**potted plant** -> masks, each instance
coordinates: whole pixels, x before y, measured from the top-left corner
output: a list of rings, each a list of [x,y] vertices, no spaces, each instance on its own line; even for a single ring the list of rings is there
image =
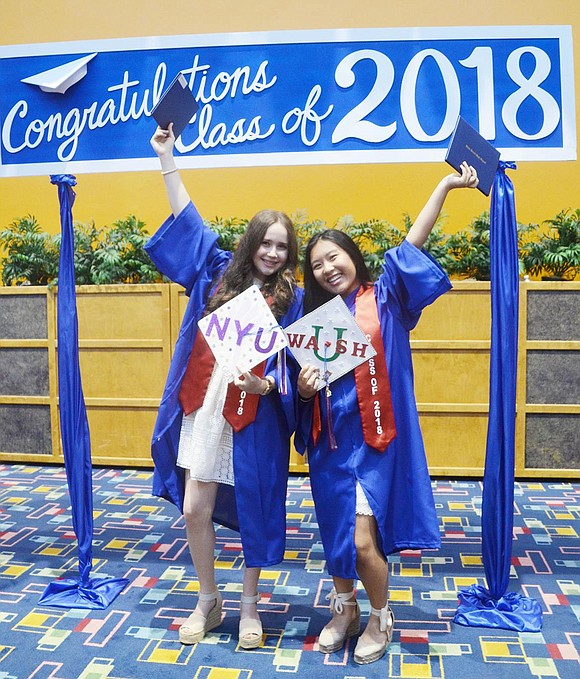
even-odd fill
[[[449,273],[454,261],[449,249],[449,240],[450,236],[444,233],[443,226],[447,218],[446,212],[441,212],[428,236],[423,248]],[[404,231],[399,231],[400,237],[399,244],[409,231],[413,224],[409,213],[403,213],[403,221]]]
[[[93,261],[90,267],[91,283],[102,285],[106,284],[125,283],[141,284],[162,282],[162,276],[145,251],[144,247],[150,236],[145,229],[145,224],[132,214],[123,219],[115,221],[111,227],[106,227],[96,232],[97,238],[93,250]]]
[[[2,283],[7,286],[16,285],[46,285],[56,278],[58,269],[59,249],[59,237],[43,232],[35,217],[30,215],[15,220],[5,229],[0,232],[0,247],[4,252],[2,271]]]
[[[214,218],[205,220],[205,224],[211,229],[219,235],[218,244],[222,249],[229,251],[233,251],[236,247],[247,226],[248,220],[244,218],[231,217],[227,218],[216,217]]]
[[[568,209],[560,212],[552,219],[547,220],[543,223],[549,225],[548,231],[537,240],[527,244],[523,257],[523,264],[526,272],[534,276],[541,276],[545,280],[573,280],[580,272],[580,209],[572,210]]]
[[[297,274],[299,278],[303,275],[303,265],[305,250],[310,238],[317,233],[327,228],[325,220],[313,220],[309,219],[307,211],[301,208],[289,216],[294,226],[298,242],[298,258],[300,271]]]
[[[471,278],[481,281],[490,281],[490,216],[488,211],[484,211],[472,221],[468,228],[450,236],[447,242],[448,252],[452,258],[447,266],[448,274],[463,278]],[[536,224],[526,224],[517,223],[518,250],[525,253],[529,241],[539,228]],[[520,258],[520,273],[524,270],[523,258]]]
[[[400,244],[407,234],[413,223],[408,213],[403,213],[403,229],[399,229],[383,219],[371,219],[367,221],[357,222],[352,215],[344,215],[336,221],[335,228],[343,231],[351,237],[360,249],[372,279],[377,279],[382,270],[385,251]],[[292,214],[291,218],[295,227],[299,243],[299,258],[302,263],[307,242],[316,233],[327,228],[326,223],[322,220],[309,220],[306,211],[302,210]],[[431,232],[424,247],[446,270],[451,259],[447,247],[447,236],[443,233],[442,224],[446,217],[442,214],[438,219],[434,228]]]
[[[382,270],[383,260],[385,251],[399,244],[402,239],[398,230],[383,219],[373,219],[357,223],[351,215],[345,215],[337,220],[336,228],[348,234],[358,246],[362,254],[372,279],[376,279]]]
[[[96,285],[126,283],[153,283],[162,281],[162,277],[144,250],[144,246],[149,238],[144,223],[133,215],[118,220],[110,227],[97,228],[94,224],[74,223],[74,255],[75,277],[77,285]],[[0,232],[0,246],[4,251],[2,271],[2,281],[4,285],[53,285],[57,283],[60,245],[60,234],[53,235],[43,232],[35,217],[30,215],[13,221],[8,228]]]

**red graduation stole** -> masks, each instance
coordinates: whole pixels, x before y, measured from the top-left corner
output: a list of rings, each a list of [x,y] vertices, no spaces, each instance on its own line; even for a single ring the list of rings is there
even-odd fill
[[[185,415],[188,415],[198,409],[203,403],[215,362],[213,354],[203,335],[198,329],[194,344],[180,388],[178,397]],[[229,383],[223,410],[223,415],[235,431],[239,431],[255,420],[260,395],[248,393]],[[263,377],[265,366],[265,360],[253,369],[254,374]]]
[[[361,287],[356,296],[355,305],[355,319],[376,351],[376,355],[372,358],[356,367],[354,372],[358,403],[364,439],[369,446],[383,453],[396,435],[396,429],[389,381],[379,319],[373,286]],[[322,426],[318,392],[315,397],[312,427],[312,437],[316,445]]]

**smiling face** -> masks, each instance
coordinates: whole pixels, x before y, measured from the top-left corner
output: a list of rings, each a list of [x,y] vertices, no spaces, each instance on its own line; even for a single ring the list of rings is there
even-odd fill
[[[270,276],[278,271],[286,264],[288,257],[288,232],[284,225],[277,221],[270,225],[266,231],[261,242],[253,256],[252,261],[255,276],[263,282]]]
[[[321,239],[315,244],[310,253],[310,259],[313,276],[322,289],[334,295],[340,295],[344,298],[359,287],[361,283],[358,277],[354,262],[345,250],[332,241]]]

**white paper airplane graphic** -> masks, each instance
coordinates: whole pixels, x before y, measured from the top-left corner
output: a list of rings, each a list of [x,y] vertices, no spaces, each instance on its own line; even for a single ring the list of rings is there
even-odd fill
[[[40,73],[21,80],[21,82],[38,86],[42,91],[63,94],[73,85],[81,80],[87,74],[87,63],[95,57],[97,53],[92,54]]]

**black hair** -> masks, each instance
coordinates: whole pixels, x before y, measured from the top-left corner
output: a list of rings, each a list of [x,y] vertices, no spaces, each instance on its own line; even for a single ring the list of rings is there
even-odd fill
[[[331,299],[334,295],[324,290],[317,282],[314,275],[311,262],[311,254],[313,247],[321,240],[332,241],[347,254],[354,264],[358,281],[363,285],[371,284],[371,277],[361,251],[351,237],[342,231],[334,229],[328,229],[315,234],[309,241],[305,250],[304,269],[304,287],[305,291],[304,302],[304,312],[307,313],[317,308]]]

